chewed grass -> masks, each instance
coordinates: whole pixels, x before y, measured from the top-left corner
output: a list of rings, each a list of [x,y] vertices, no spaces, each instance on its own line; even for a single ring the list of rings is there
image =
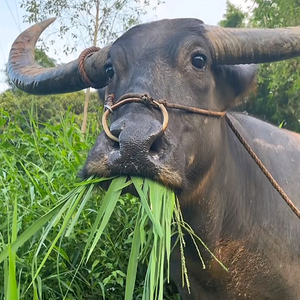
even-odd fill
[[[210,251],[189,225],[184,222],[179,203],[173,191],[158,183],[151,180],[135,177],[119,177],[113,178],[97,212],[84,248],[83,254],[74,274],[74,279],[80,267],[90,259],[99,242],[110,220],[116,205],[122,205],[120,198],[123,188],[133,185],[139,197],[139,205],[134,229],[132,233],[132,242],[126,275],[125,300],[132,300],[134,294],[138,265],[142,264],[146,265],[142,300],[162,300],[165,283],[170,281],[170,259],[172,248],[171,237],[179,244],[181,259],[182,285],[190,291],[190,286],[185,257],[185,236],[189,235],[198,253],[199,258],[204,268],[206,267],[198,247],[199,244],[203,245],[220,264],[226,269]],[[27,289],[33,286],[37,298],[42,296],[39,273],[49,259],[52,251],[59,249],[58,245],[62,238],[70,237],[83,211],[87,206],[95,188],[101,181],[108,180],[91,178],[80,183],[71,191],[59,200],[58,204],[28,228],[17,238],[13,235],[11,244],[0,253],[0,262],[5,261],[12,258],[17,249],[33,236],[43,227],[43,231],[34,257],[39,256],[47,241],[48,246],[47,251],[43,253],[43,258],[41,262],[32,264],[32,281]],[[60,223],[58,232],[54,239],[49,242],[48,237],[50,231],[57,227]],[[72,289],[72,281],[67,289]]]

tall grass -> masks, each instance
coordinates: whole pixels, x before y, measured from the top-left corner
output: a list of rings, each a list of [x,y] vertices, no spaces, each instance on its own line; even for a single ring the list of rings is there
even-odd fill
[[[73,213],[67,208],[63,213],[62,218],[58,218],[58,213],[63,208],[68,192],[81,187],[77,175],[99,131],[99,126],[95,120],[90,123],[87,135],[82,136],[70,112],[56,124],[41,124],[34,116],[34,109],[26,118],[19,111],[12,116],[0,108],[0,160],[2,164],[0,177],[0,299],[124,299],[126,276],[135,223],[139,210],[139,200],[129,195],[123,195],[117,200],[121,205],[116,205],[111,213],[110,220],[95,244],[91,244],[94,251],[87,252],[86,246],[89,241],[94,224],[97,220],[99,208],[102,202],[103,194],[99,189],[89,196],[88,205],[83,205],[86,199],[83,193],[81,198],[75,197],[79,202],[80,213]],[[147,264],[139,264],[132,299],[142,299]],[[172,296],[165,290],[164,299],[177,299],[178,295]],[[65,227],[64,218],[71,215],[71,221]],[[83,253],[89,254],[89,259],[82,261]],[[44,224],[43,230],[38,230]],[[167,285],[167,289],[173,288]],[[36,224],[37,219],[40,223]]]

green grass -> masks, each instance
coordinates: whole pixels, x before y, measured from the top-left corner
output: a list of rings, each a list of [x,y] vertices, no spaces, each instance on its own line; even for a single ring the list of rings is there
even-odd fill
[[[97,187],[99,182],[107,179],[91,178],[81,183],[76,175],[84,161],[97,133],[95,120],[91,122],[87,134],[83,137],[70,112],[58,124],[40,124],[29,112],[29,119],[17,113],[12,119],[6,111],[0,110],[1,139],[0,158],[4,163],[0,177],[1,194],[4,198],[0,202],[0,295],[0,299],[111,299],[174,300],[179,298],[169,280],[171,245],[171,237],[176,234],[181,254],[182,268],[182,285],[189,289],[189,280],[185,260],[185,234],[190,235],[205,268],[198,246],[199,243],[206,247],[202,241],[184,221],[180,210],[180,206],[173,192],[160,184],[147,179],[119,177],[113,179],[106,194]],[[123,189],[129,185],[135,186],[139,199],[127,194],[121,195]]]
[[[40,123],[34,116],[34,107],[31,112],[26,112],[26,118],[19,110],[12,116],[0,108],[0,157],[2,164],[0,177],[0,299],[65,299],[125,299],[126,275],[136,221],[140,208],[140,201],[130,195],[120,195],[117,204],[111,213],[110,218],[101,235],[90,237],[99,216],[99,208],[104,202],[104,193],[96,188],[87,199],[83,193],[76,203],[65,205],[70,197],[70,192],[79,191],[82,186],[76,174],[82,166],[100,130],[95,119],[90,122],[87,134],[83,137],[71,111],[57,123]],[[145,275],[147,270],[146,261],[137,266],[137,274],[132,299],[142,299]],[[178,295],[172,296],[173,285],[167,285],[164,289],[164,299],[178,299]],[[93,251],[86,247],[89,241],[94,241],[99,238],[97,243],[91,244]],[[71,216],[70,223],[64,223],[66,216]],[[89,259],[81,260],[87,254]],[[60,210],[62,218],[58,218]]]

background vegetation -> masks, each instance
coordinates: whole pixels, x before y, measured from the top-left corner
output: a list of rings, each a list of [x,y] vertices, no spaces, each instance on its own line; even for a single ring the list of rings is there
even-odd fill
[[[85,135],[81,133],[80,125],[82,121],[85,92],[80,92],[63,95],[35,96],[28,95],[12,87],[0,95],[0,160],[2,164],[0,175],[0,252],[36,220],[51,209],[60,197],[72,189],[79,179],[78,174],[101,128],[99,121],[102,109],[96,93],[92,93],[89,105],[89,116]],[[39,263],[51,240],[51,233],[41,252],[41,256],[34,256],[40,234],[38,233],[15,253],[15,282],[8,283],[8,260],[0,264],[0,299],[4,299],[9,286],[16,286],[20,299],[106,299],[124,299],[125,276],[134,222],[136,215],[136,200],[128,195],[122,197],[123,205],[114,211],[113,219],[106,231],[91,259],[76,273],[76,269],[102,197],[101,190],[93,196],[88,209],[84,210],[72,236],[61,240],[39,275],[38,281],[43,291],[42,297],[38,297],[31,283],[32,277],[31,271],[32,265]],[[300,132],[299,120],[300,116],[300,94],[299,58],[282,62],[261,65],[257,79],[258,85],[256,92],[238,109],[252,114],[276,125],[283,123],[283,127]],[[229,27],[275,27],[299,25],[300,15],[300,4],[298,0],[254,0],[250,11],[246,12],[228,2],[226,14],[219,25]],[[138,279],[135,291],[135,299],[141,299],[145,267],[139,266]],[[50,66],[55,63],[44,51],[39,49],[36,54],[41,65]],[[166,287],[165,299],[179,299],[172,284]]]
[[[260,65],[257,80],[257,90],[247,99],[245,103],[235,110],[243,111],[276,125],[282,124],[284,128],[300,132],[300,69],[300,59],[296,58],[280,62],[264,64]],[[253,0],[248,2],[251,9],[247,12],[242,11],[241,9],[227,2],[227,11],[222,21],[220,21],[220,25],[226,27],[255,27],[270,28],[296,26],[300,25],[300,2],[297,0]]]
[[[80,127],[76,122],[76,109],[66,108],[64,116],[55,115],[55,109],[49,111],[48,115],[51,121],[44,122],[39,120],[39,116],[45,117],[43,111],[38,109],[35,97],[27,96],[27,100],[32,101],[27,110],[23,107],[23,112],[18,106],[11,115],[5,108],[0,108],[1,144],[0,159],[2,163],[2,169],[0,175],[1,198],[0,205],[0,252],[40,217],[51,210],[62,196],[74,188],[74,184],[79,181],[78,173],[100,129],[96,118],[90,118],[86,134],[82,135]],[[74,231],[70,237],[61,239],[57,245],[39,274],[38,281],[43,293],[37,298],[37,290],[31,283],[33,275],[32,268],[41,262],[61,225],[57,223],[56,230],[50,233],[38,256],[35,255],[42,231],[36,234],[17,251],[15,262],[16,273],[15,277],[20,299],[85,299],[124,299],[126,273],[138,205],[136,199],[129,195],[124,195],[120,200],[122,204],[116,207],[111,220],[91,258],[77,271],[92,225],[97,215],[103,194],[99,189],[89,202],[88,208],[84,209]],[[0,264],[0,299],[18,299],[8,295],[6,289],[13,289],[12,278],[8,275],[10,259]],[[146,266],[139,266],[134,299],[141,299],[143,291],[144,279]],[[170,296],[171,285],[166,287],[165,299],[176,299],[177,295]],[[15,210],[17,214],[16,224],[13,223]],[[12,93],[11,99],[17,100]],[[44,100],[49,101],[47,96]]]

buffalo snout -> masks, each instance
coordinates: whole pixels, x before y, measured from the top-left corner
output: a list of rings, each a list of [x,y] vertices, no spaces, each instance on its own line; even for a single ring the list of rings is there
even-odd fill
[[[113,116],[112,122],[109,127],[111,134],[118,138],[118,142],[110,139],[103,131],[98,137],[95,145],[90,152],[86,163],[83,170],[83,176],[86,177],[93,174],[100,176],[105,176],[126,175],[147,177],[155,180],[168,182],[173,172],[170,167],[170,162],[174,160],[174,143],[163,130],[162,123],[163,121],[159,111],[153,108],[147,108],[143,111],[138,112],[135,110],[123,113],[119,116]],[[180,181],[176,175],[176,184]]]

